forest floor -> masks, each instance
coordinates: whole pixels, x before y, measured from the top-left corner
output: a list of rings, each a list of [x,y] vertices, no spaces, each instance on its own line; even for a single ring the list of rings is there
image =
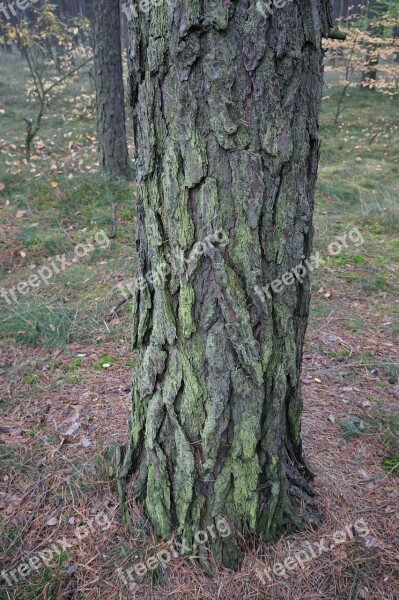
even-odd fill
[[[130,404],[130,385],[135,356],[129,345],[129,303],[112,310],[123,298],[115,286],[135,276],[133,183],[116,185],[103,182],[97,173],[93,91],[84,73],[53,104],[37,137],[31,165],[24,163],[24,118],[34,115],[34,104],[26,102],[27,75],[20,58],[2,54],[0,121],[0,290],[8,291],[46,267],[52,271],[47,284],[25,286],[0,299],[0,462],[1,468],[0,489],[0,568],[15,574],[11,585],[0,582],[0,599],[108,599],[257,600],[261,599],[312,600],[399,599],[399,585],[399,359],[398,280],[399,258],[399,107],[397,98],[354,90],[345,99],[339,127],[332,124],[340,89],[326,89],[322,117],[322,152],[317,196],[315,249],[326,261],[313,275],[313,302],[303,370],[304,413],[303,432],[305,452],[316,475],[317,504],[325,519],[319,529],[288,533],[269,547],[253,540],[239,574],[214,566],[214,579],[208,578],[188,557],[180,556],[142,578],[129,591],[116,570],[130,568],[166,547],[154,537],[140,509],[132,504],[133,532],[122,524],[108,448],[126,442]],[[307,546],[309,561],[285,575],[256,575]],[[117,238],[105,247],[98,232],[111,230],[111,202],[119,201]],[[64,538],[70,543],[54,553],[54,561],[26,562]],[[56,271],[49,263],[64,253],[69,263]],[[368,531],[353,537],[352,526],[360,518]],[[89,250],[83,259],[76,256],[76,244],[86,244]],[[319,555],[321,540],[328,545]]]

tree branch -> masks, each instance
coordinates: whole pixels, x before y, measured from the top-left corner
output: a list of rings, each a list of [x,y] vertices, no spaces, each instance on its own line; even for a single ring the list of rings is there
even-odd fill
[[[341,30],[340,31],[338,27],[335,27],[329,30],[328,38],[333,39],[339,40],[343,41],[347,39],[347,34]]]
[[[79,66],[74,68],[65,75],[48,87],[48,88],[44,89],[44,95],[46,95],[55,87],[61,83],[66,79],[72,75],[83,67],[90,62],[93,58],[93,56],[91,56]]]

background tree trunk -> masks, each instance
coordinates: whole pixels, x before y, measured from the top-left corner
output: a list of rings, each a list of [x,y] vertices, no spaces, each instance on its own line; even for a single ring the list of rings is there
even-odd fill
[[[308,318],[310,295],[309,279],[286,287],[263,302],[255,288],[266,285],[309,258],[312,250],[314,190],[319,156],[319,112],[322,87],[322,39],[331,25],[329,0],[306,0],[290,3],[265,19],[252,1],[202,3],[197,0],[180,0],[153,8],[148,19],[141,11],[131,24],[131,85],[139,184],[137,245],[140,275],[156,269],[163,273],[170,254],[184,256],[186,260],[176,261],[164,284],[161,276],[144,279],[134,295],[134,343],[140,349],[134,379],[130,440],[119,475],[121,482],[134,470],[133,495],[142,501],[158,536],[168,537],[175,529],[189,544],[197,531],[212,524],[222,514],[234,525],[234,535],[216,541],[213,548],[219,560],[235,568],[240,561],[236,532],[253,533],[268,541],[287,526],[317,519],[301,444],[301,374],[303,342]],[[228,245],[207,246],[201,258],[193,246],[217,230],[223,230],[229,238]]]
[[[100,168],[107,176],[130,177],[126,136],[124,93],[121,48],[121,30],[119,0],[92,0],[94,49],[94,66],[96,86],[97,126]]]

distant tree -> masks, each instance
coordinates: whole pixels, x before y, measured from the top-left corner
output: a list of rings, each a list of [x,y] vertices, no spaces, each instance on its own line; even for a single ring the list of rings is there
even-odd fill
[[[341,91],[338,97],[337,109],[334,124],[338,125],[344,106],[344,101],[350,88],[359,87],[364,90],[375,90],[392,96],[398,94],[399,86],[399,45],[398,41],[399,33],[399,0],[374,0],[363,2],[363,6],[349,7],[353,14],[341,22],[341,26],[347,35],[346,41],[339,44],[330,40],[324,44],[329,48],[330,60],[326,67],[326,72],[334,72],[340,75]],[[336,77],[332,86],[336,88]]]
[[[92,0],[93,37],[94,49],[94,66],[96,89],[97,123],[100,168],[106,176],[130,178],[130,174],[126,136],[124,93],[121,42],[121,25],[119,0]]]

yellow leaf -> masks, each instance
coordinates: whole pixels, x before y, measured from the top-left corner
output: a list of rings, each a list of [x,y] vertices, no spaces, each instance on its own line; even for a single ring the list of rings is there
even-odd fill
[[[51,187],[56,188],[57,188],[59,184],[57,184],[59,183],[54,181],[50,183]]]

